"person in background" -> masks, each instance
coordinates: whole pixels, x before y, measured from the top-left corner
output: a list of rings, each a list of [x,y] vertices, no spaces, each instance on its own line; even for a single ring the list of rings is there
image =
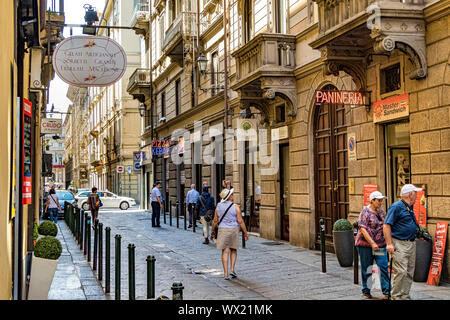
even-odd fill
[[[233,203],[233,195],[234,189],[223,189],[220,194],[221,202],[217,205],[212,226],[211,239],[215,240],[215,234],[214,230],[216,225],[218,225],[218,231],[216,248],[222,251],[222,261],[224,272],[224,280],[230,280],[230,275],[234,278],[238,276],[235,271],[235,267],[237,256],[237,250],[239,246],[239,227],[240,225],[244,233],[244,237],[247,242],[248,238],[248,235],[244,221],[242,219],[241,211],[238,205]],[[230,272],[228,272],[228,263],[230,257]]]
[[[93,187],[91,191],[92,191],[88,199],[89,209],[91,212],[92,218],[91,222],[93,230],[94,228],[94,224],[96,219],[98,218],[99,206],[98,207],[99,196],[97,193],[97,188],[95,187]]]
[[[375,260],[380,272],[380,276],[383,299],[387,299],[389,294],[390,288],[388,269],[388,261],[386,249],[386,243],[383,232],[383,225],[385,218],[385,212],[381,207],[383,200],[387,198],[378,191],[374,191],[369,195],[370,203],[368,206],[363,208],[358,220],[358,224],[359,230],[355,240],[355,244],[360,257],[362,284],[362,295],[368,299],[372,298],[370,288],[367,284],[368,279],[372,276],[373,261]]]
[[[200,218],[200,222],[202,223],[204,240],[203,244],[209,244],[209,226],[212,220],[204,220],[208,212],[214,212],[215,208],[215,200],[213,196],[208,192],[209,187],[204,184],[202,193],[199,198],[196,205],[196,209],[199,214]]]
[[[44,211],[44,215],[48,209],[49,213],[49,216],[51,221],[55,223],[57,223],[58,216],[58,212],[62,212],[62,210],[60,206],[58,196],[57,196],[54,188],[51,188],[48,195],[47,200]]]
[[[162,205],[162,199],[160,190],[161,186],[161,182],[157,182],[151,192],[151,198],[152,204],[151,202],[152,210],[152,227],[160,227],[160,212]]]
[[[416,244],[415,240],[417,236],[418,228],[413,210],[413,206],[416,200],[417,192],[423,190],[411,184],[407,184],[402,187],[400,194],[401,200],[394,203],[389,209],[383,226],[384,236],[387,244],[386,248],[393,260],[392,264],[393,272],[392,290],[391,294],[393,300],[410,300],[410,289],[412,284],[415,267]]]
[[[191,184],[191,190],[189,190],[186,196],[185,204],[189,214],[189,224],[188,228],[191,228],[194,222],[195,226],[196,226],[196,219],[194,215],[195,214],[194,210],[196,205],[199,198],[199,193],[195,188],[195,184]]]

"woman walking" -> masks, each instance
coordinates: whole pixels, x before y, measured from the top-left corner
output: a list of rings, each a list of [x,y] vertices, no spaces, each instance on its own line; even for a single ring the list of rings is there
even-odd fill
[[[92,188],[92,192],[90,195],[88,199],[89,207],[90,212],[91,210],[92,218],[91,223],[92,225],[93,230],[95,221],[98,217],[99,207],[99,196],[97,193],[97,188],[95,187]]]
[[[242,220],[241,211],[238,205],[233,203],[233,196],[234,188],[229,189],[224,189],[220,194],[221,201],[218,204],[216,208],[214,218],[212,224],[211,240],[215,240],[215,226],[218,225],[217,243],[215,247],[219,250],[222,250],[222,261],[224,272],[224,276],[225,280],[230,280],[230,275],[234,278],[238,276],[235,271],[235,267],[237,256],[237,250],[239,246],[239,226],[241,227],[244,233],[244,237],[247,242],[248,238],[248,235],[244,221]],[[230,273],[228,270],[228,263],[230,259]]]
[[[48,209],[49,213],[49,216],[51,221],[55,223],[57,223],[58,216],[58,212],[62,212],[62,210],[60,206],[58,196],[57,196],[54,188],[51,188],[48,195],[46,205],[44,211],[44,215]]]
[[[390,285],[388,271],[388,261],[386,249],[386,243],[383,232],[383,226],[385,218],[385,213],[381,206],[383,201],[386,197],[382,195],[380,191],[375,191],[370,194],[370,204],[361,211],[358,222],[359,230],[355,240],[357,249],[359,253],[361,265],[362,287],[362,293],[365,298],[372,299],[370,288],[367,283],[372,274],[372,269],[373,261],[375,260],[380,272],[380,276],[383,299],[387,299],[390,289]]]

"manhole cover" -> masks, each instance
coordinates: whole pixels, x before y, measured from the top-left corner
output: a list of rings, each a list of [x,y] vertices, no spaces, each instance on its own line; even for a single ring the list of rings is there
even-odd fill
[[[283,245],[283,243],[279,242],[263,242],[260,244],[272,246],[279,245]]]

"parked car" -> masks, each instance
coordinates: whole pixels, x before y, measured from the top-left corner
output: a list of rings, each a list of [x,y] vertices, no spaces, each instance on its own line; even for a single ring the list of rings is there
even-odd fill
[[[63,217],[64,215],[64,206],[66,201],[71,204],[73,204],[75,200],[74,196],[70,191],[66,190],[54,190],[56,191],[56,195],[58,198],[60,206],[61,206],[62,212],[58,213],[58,217]],[[48,211],[44,216],[43,218],[45,219],[49,218],[48,213]],[[43,205],[45,205],[49,195],[48,194]]]
[[[136,205],[135,199],[129,197],[125,197],[119,196],[111,192],[107,191],[97,191],[97,192],[103,204],[103,208],[119,208],[126,211],[130,207]],[[79,192],[79,193],[75,195],[75,199],[81,209],[88,211],[89,209],[89,205],[87,202],[88,198],[91,193],[90,191]]]

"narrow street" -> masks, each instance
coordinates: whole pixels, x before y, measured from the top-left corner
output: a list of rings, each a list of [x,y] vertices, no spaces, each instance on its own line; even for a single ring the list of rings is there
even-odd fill
[[[251,236],[244,249],[239,249],[236,270],[238,278],[228,281],[223,279],[223,274],[219,252],[213,244],[204,245],[200,227],[193,234],[192,229],[184,230],[184,221],[180,218],[178,230],[174,218],[172,225],[164,224],[161,215],[161,228],[151,228],[151,213],[133,208],[126,211],[117,211],[101,210],[99,218],[104,228],[111,227],[111,295],[106,295],[106,299],[114,299],[114,236],[119,233],[122,238],[121,251],[121,300],[128,300],[128,254],[127,247],[130,242],[136,245],[136,300],[145,300],[147,291],[146,276],[146,259],[148,255],[154,255],[156,259],[156,276],[155,291],[156,297],[163,295],[172,298],[171,285],[175,282],[181,282],[184,287],[184,300],[227,300],[231,299],[286,300],[296,299],[305,300],[361,300],[360,285],[353,284],[353,268],[343,268],[339,266],[334,254],[327,254],[327,274],[321,273],[321,257],[319,251],[313,251],[290,245],[285,242],[278,242]],[[411,296],[413,300],[450,299],[450,286],[446,285],[434,287],[421,283],[412,283]],[[81,282],[85,282],[89,289],[97,293],[90,295],[86,294],[86,299],[104,299],[98,292],[94,279],[87,277],[86,265],[75,268],[85,274]],[[75,243],[64,221],[59,221],[59,225],[67,242]],[[82,258],[82,252],[73,244],[70,251]],[[49,298],[58,299],[52,292],[59,289],[54,282]],[[381,297],[381,290],[373,289],[374,298]],[[61,299],[70,299],[68,291]]]

